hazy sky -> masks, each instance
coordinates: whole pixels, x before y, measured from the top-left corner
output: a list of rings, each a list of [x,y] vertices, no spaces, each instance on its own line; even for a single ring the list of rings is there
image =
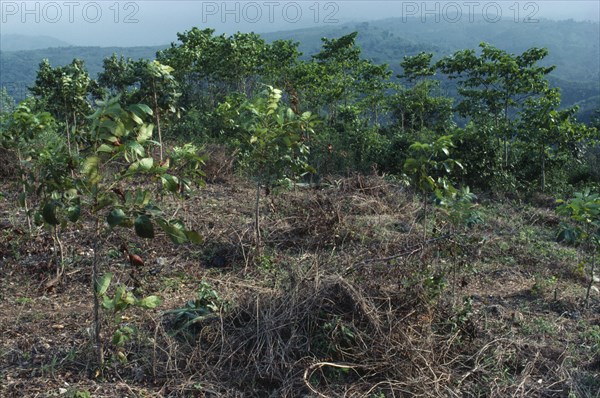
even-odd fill
[[[356,0],[336,1],[276,1],[272,0],[242,1],[173,1],[151,0],[120,1],[112,0],[68,0],[44,1],[0,0],[0,34],[49,35],[74,45],[125,46],[166,44],[176,40],[176,34],[194,26],[215,28],[219,33],[233,33],[237,31],[264,32],[295,29],[303,27],[332,25],[355,21],[366,21],[392,17],[409,18],[420,18],[423,23],[470,23],[474,18],[483,19],[492,24],[500,16],[518,23],[534,23],[539,18],[585,20],[600,21],[600,2],[596,0],[480,1],[469,0],[449,1],[360,1]]]

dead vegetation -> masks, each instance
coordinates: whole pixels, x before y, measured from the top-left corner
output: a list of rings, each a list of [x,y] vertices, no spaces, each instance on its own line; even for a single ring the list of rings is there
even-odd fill
[[[575,268],[576,252],[552,242],[551,229],[557,220],[544,209],[534,209],[525,216],[510,203],[485,205],[485,223],[468,229],[450,229],[440,213],[432,223],[430,240],[422,241],[419,203],[402,187],[377,176],[352,176],[309,189],[295,189],[263,200],[264,249],[260,257],[254,256],[252,228],[252,187],[232,177],[226,184],[207,185],[180,210],[205,238],[203,246],[171,246],[163,236],[150,243],[138,241],[124,233],[105,242],[103,270],[115,272],[120,283],[130,284],[128,265],[122,257],[110,257],[110,251],[126,241],[137,248],[147,265],[136,293],[160,295],[165,302],[155,311],[132,310],[124,322],[135,327],[135,337],[121,349],[110,343],[111,319],[105,316],[108,364],[102,373],[95,373],[90,344],[91,279],[88,230],[64,231],[64,244],[69,248],[67,269],[60,283],[48,290],[47,283],[54,275],[51,237],[41,229],[31,237],[14,233],[20,224],[17,217],[2,228],[0,288],[0,396],[134,397],[267,397],[599,397],[600,331],[596,315],[600,307],[596,296],[589,311],[581,309],[581,282]],[[197,298],[187,311],[192,323],[178,322],[176,310]],[[10,196],[1,204],[7,213],[16,207]],[[206,286],[203,297],[198,298],[200,286]]]

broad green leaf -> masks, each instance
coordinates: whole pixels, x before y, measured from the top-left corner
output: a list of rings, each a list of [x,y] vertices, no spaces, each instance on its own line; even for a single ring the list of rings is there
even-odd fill
[[[128,292],[125,292],[122,297],[121,300],[128,305],[132,305],[136,303],[136,299],[134,295]]]
[[[176,219],[175,220],[171,220],[169,223],[175,227],[181,230],[183,230],[185,229],[185,225],[182,220]]]
[[[135,231],[137,235],[143,238],[148,238],[150,239],[154,238],[154,228],[152,223],[149,217],[143,214],[141,214],[136,218],[134,223]]]
[[[127,107],[127,110],[134,113],[140,117],[143,117],[147,115],[152,115],[153,113],[152,109],[147,105],[145,104],[132,104]]]
[[[140,160],[139,163],[141,170],[146,171],[150,170],[153,166],[153,162],[154,162],[153,158],[149,157],[148,157]]]
[[[126,127],[125,126],[122,121],[119,120],[116,125],[114,129],[112,131],[116,137],[122,137],[126,135],[127,131]],[[115,142],[116,140],[114,141],[110,140],[110,142]]]
[[[131,163],[128,168],[127,172],[132,174],[136,173],[139,170],[140,166],[140,162],[138,161],[134,161],[136,162]]]
[[[106,120],[101,121],[99,127],[103,132],[111,132],[111,133],[117,129],[117,124],[115,121],[108,119],[104,119]]]
[[[144,206],[148,205],[148,204],[152,198],[151,191],[138,189],[136,191],[135,204],[139,206]]]
[[[115,147],[107,144],[103,144],[99,146],[97,152],[106,153],[112,153],[115,149]]]
[[[129,141],[127,144],[128,149],[134,154],[140,157],[142,157],[145,155],[145,151],[142,145],[141,144],[135,141]]]
[[[168,174],[164,174],[161,176],[161,180],[164,188],[169,192],[176,193],[179,189],[179,181],[177,177]]]
[[[153,217],[157,217],[163,214],[162,210],[158,207],[154,205],[147,205],[144,209],[145,213]]]
[[[178,226],[172,224],[168,222],[163,221],[159,221],[159,225],[168,236],[174,244],[180,244],[185,243],[188,239],[184,231]]]
[[[50,201],[43,206],[42,212],[42,216],[45,222],[51,225],[55,226],[59,224],[56,213],[56,202],[54,201]]]
[[[295,117],[295,114],[291,108],[287,108],[286,112],[286,116],[289,121]]]
[[[88,177],[93,182],[97,182],[98,178],[98,167],[100,159],[96,156],[92,156],[85,159],[82,166],[82,173]]]
[[[139,301],[138,305],[143,308],[149,309],[153,309],[160,305],[161,304],[161,300],[158,296],[152,295],[153,296],[149,296],[145,297]]]
[[[107,296],[103,296],[102,299],[102,307],[105,309],[110,310],[114,310],[115,306],[115,304],[113,300],[109,297]]]
[[[145,124],[140,127],[136,141],[141,144],[145,143],[148,140],[152,137],[154,125],[152,124]]]
[[[203,239],[201,235],[194,231],[185,231],[185,234],[188,240],[193,243],[197,244],[201,244],[203,243]]]
[[[79,205],[75,205],[77,206],[70,206],[67,210],[67,215],[68,219],[72,222],[76,222],[79,218],[81,214],[81,209]]]
[[[107,218],[107,222],[109,226],[114,227],[122,224],[125,219],[126,219],[126,215],[122,209],[115,208],[108,214]]]
[[[144,123],[142,119],[134,113],[130,113],[131,118],[136,124],[141,125]]]
[[[113,276],[113,273],[107,272],[109,273],[104,274],[97,282],[95,288],[98,295],[104,295],[107,291]]]

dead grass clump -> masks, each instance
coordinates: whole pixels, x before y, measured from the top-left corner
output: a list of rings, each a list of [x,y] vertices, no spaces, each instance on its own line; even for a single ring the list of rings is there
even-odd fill
[[[18,178],[19,174],[19,162],[17,157],[14,151],[4,148],[0,147],[0,178],[7,179],[14,179]]]
[[[330,193],[306,194],[298,194],[290,193],[283,198],[281,212],[285,214],[271,225],[264,223],[265,229],[269,230],[266,241],[272,245],[285,248],[294,247],[301,247],[305,249],[312,249],[331,246],[340,240],[339,229],[342,225],[344,216],[338,200]]]
[[[337,182],[342,192],[355,194],[356,193],[377,197],[384,197],[388,195],[391,189],[399,190],[384,178],[375,174],[371,175],[363,175],[357,173],[349,177],[342,179]]]
[[[235,157],[228,148],[222,145],[211,144],[206,146],[204,153],[207,157],[203,170],[205,174],[205,180],[209,183],[223,183],[229,180],[233,174],[234,169]]]
[[[353,245],[362,241],[367,236],[375,235],[386,240],[385,245],[389,246],[396,237],[383,234],[372,229],[394,229],[392,225],[409,225],[418,206],[404,195],[399,193],[398,187],[379,177],[374,177],[375,182],[371,182],[362,175],[341,180],[334,186],[317,191],[312,190],[285,193],[276,199],[276,206],[280,216],[262,223],[267,232],[265,241],[270,244],[279,248],[299,247],[310,250]],[[351,191],[348,184],[353,186],[357,184],[363,187],[357,191]],[[404,231],[394,231],[401,235]]]
[[[236,306],[220,317],[208,317],[196,326],[197,340],[191,345],[176,339],[157,344],[164,351],[158,367],[154,366],[154,374],[174,377],[177,373],[202,385],[211,386],[209,390],[238,394],[244,391],[244,396],[343,396],[360,397],[372,394],[409,394],[413,396],[445,396],[452,389],[451,366],[458,356],[451,356],[453,346],[459,339],[437,334],[434,323],[435,315],[427,300],[415,301],[415,297],[426,297],[411,288],[389,295],[380,289],[369,292],[362,290],[358,284],[336,276],[330,276],[316,282],[306,280],[278,293],[262,291],[249,291],[238,298]],[[182,383],[180,389],[189,391],[190,384]]]

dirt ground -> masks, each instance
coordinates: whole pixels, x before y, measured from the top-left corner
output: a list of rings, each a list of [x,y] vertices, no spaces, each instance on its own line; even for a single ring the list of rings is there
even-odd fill
[[[0,397],[266,397],[600,397],[600,296],[593,290],[589,308],[583,308],[586,279],[577,267],[584,257],[577,250],[554,242],[558,220],[552,209],[505,200],[482,200],[476,205],[482,221],[469,227],[453,227],[440,209],[432,218],[424,238],[420,202],[402,186],[376,176],[354,176],[328,180],[322,186],[275,193],[261,200],[263,248],[257,252],[254,234],[254,186],[236,178],[207,185],[190,198],[168,204],[170,211],[203,236],[203,244],[173,245],[163,234],[147,242],[120,228],[97,242],[85,221],[60,231],[65,266],[58,278],[57,246],[49,230],[37,227],[30,233],[11,184],[4,184],[0,210]],[[91,265],[96,245],[102,273],[113,272],[109,296],[121,285],[138,298],[156,295],[162,300],[157,309],[129,308],[118,314],[102,310],[103,367],[96,362]],[[124,244],[144,259],[145,267],[134,271],[119,247]],[[125,342],[114,340],[123,327],[132,328]]]

